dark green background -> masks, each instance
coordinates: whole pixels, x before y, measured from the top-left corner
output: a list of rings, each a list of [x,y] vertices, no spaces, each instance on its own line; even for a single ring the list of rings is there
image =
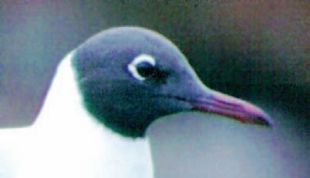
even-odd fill
[[[0,9],[0,126],[5,127],[28,125],[32,123],[40,108],[58,62],[68,52],[93,34],[110,27],[116,26],[131,25],[147,27],[160,32],[177,44],[187,57],[203,81],[210,87],[253,102],[263,107],[274,119],[275,127],[273,131],[247,130],[245,126],[223,121],[215,121],[197,120],[200,116],[193,117],[192,121],[180,119],[163,120],[164,124],[156,124],[150,129],[155,163],[158,177],[205,177],[224,177],[230,174],[240,177],[255,177],[250,173],[257,172],[257,177],[297,177],[306,178],[310,173],[309,143],[310,137],[309,103],[310,75],[309,71],[310,63],[310,2],[306,0],[274,0],[266,1],[227,0],[191,1],[185,0],[173,1],[128,0],[78,1],[1,0]],[[218,146],[223,149],[236,148],[251,144],[258,145],[263,144],[268,153],[262,154],[267,157],[276,153],[279,170],[270,168],[275,164],[267,158],[261,161],[257,169],[247,169],[252,165],[246,164],[245,170],[252,170],[252,172],[229,172],[229,170],[240,170],[234,167],[226,165],[227,171],[222,171],[222,163],[230,162],[221,157],[213,158],[220,167],[211,167],[210,157],[198,156],[211,145],[218,145],[219,141],[209,142],[213,139],[223,138],[226,145]],[[245,155],[255,155],[257,147],[244,150],[239,148],[234,155],[241,152]],[[225,134],[234,138],[243,138],[237,143],[226,138]],[[168,170],[168,163],[177,162],[173,170]],[[252,135],[252,139],[244,140],[245,134]],[[267,139],[257,142],[262,134]],[[182,129],[186,134],[179,134]]]

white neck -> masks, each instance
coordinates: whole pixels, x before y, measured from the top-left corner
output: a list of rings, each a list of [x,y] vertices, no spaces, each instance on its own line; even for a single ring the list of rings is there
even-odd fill
[[[40,153],[37,160],[41,165],[42,169],[35,169],[46,173],[45,177],[58,177],[62,178],[67,177],[100,178],[149,178],[153,177],[153,173],[151,156],[148,138],[143,138],[135,139],[124,137],[112,131],[102,124],[97,122],[85,109],[82,103],[82,99],[75,79],[75,75],[71,64],[74,51],[65,57],[59,66],[43,107],[39,116],[33,127],[37,131],[37,136],[40,140]],[[45,151],[50,149],[50,153]],[[53,171],[49,170],[53,166]],[[60,169],[58,172],[55,168]]]

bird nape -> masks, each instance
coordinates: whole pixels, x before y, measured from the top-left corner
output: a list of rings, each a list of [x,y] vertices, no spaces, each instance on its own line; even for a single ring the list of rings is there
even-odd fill
[[[101,178],[105,177],[124,178],[153,178],[153,168],[148,139],[145,135],[147,129],[153,121],[164,116],[180,112],[186,112],[197,111],[222,115],[245,123],[269,126],[269,117],[259,108],[249,103],[210,89],[203,84],[189,64],[186,58],[174,44],[162,35],[153,31],[138,27],[119,27],[106,30],[92,37],[68,54],[59,65],[39,116],[31,127],[19,129],[6,129],[0,131],[0,166],[0,177],[8,178],[14,174],[13,178],[32,178],[51,177],[66,178],[70,177],[81,178]],[[1,175],[9,170],[14,170],[6,175]],[[1,155],[5,155],[5,159],[1,159]]]

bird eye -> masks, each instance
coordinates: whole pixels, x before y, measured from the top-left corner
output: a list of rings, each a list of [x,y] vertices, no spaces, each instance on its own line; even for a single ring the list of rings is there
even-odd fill
[[[129,73],[133,74],[131,75],[137,79],[142,81],[152,76],[156,73],[156,66],[155,68],[156,63],[155,59],[151,56],[146,54],[142,54],[133,59],[135,60],[133,60],[128,66]]]

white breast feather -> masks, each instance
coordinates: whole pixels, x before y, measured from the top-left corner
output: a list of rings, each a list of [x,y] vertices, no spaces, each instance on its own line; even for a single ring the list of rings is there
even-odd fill
[[[106,178],[151,178],[153,174],[152,163],[149,146],[148,139],[133,139],[120,136],[99,123],[86,112],[82,104],[80,94],[75,81],[75,75],[71,66],[71,60],[74,52],[70,52],[60,64],[48,94],[42,110],[33,126],[27,128],[13,129],[0,129],[0,178]]]

